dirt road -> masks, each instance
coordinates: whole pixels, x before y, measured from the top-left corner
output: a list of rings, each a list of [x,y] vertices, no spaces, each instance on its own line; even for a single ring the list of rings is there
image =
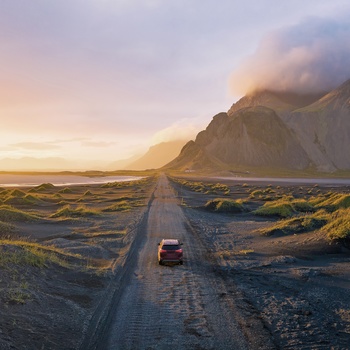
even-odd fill
[[[148,216],[145,235],[138,249],[138,253],[136,267],[125,285],[120,287],[119,300],[112,312],[113,316],[107,326],[104,337],[98,345],[99,349],[164,349],[174,346],[179,349],[247,349],[248,345],[240,331],[233,312],[223,297],[226,294],[205,257],[205,250],[200,242],[187,226],[186,219],[172,188],[165,176],[161,176],[158,182]],[[157,243],[163,238],[179,238],[183,242],[184,254],[184,266],[159,266],[157,260]]]

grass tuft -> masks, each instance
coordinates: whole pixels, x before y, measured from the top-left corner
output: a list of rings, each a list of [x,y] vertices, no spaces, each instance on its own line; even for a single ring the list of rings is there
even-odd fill
[[[7,222],[22,222],[38,220],[40,218],[32,214],[24,212],[25,211],[20,210],[8,205],[1,205],[0,208],[0,221]]]
[[[131,209],[131,205],[126,201],[121,201],[119,202],[114,204],[103,209],[101,210],[104,212],[108,212],[123,211],[127,211]]]
[[[31,266],[41,268],[46,267],[49,263],[53,263],[57,264],[61,266],[67,266],[67,262],[58,255],[63,253],[58,250],[54,248],[41,245],[37,243],[30,242],[24,241],[15,241],[4,239],[0,241],[0,267],[8,267],[9,265],[22,266]]]
[[[64,188],[58,191],[58,193],[72,193],[73,192],[70,188],[66,187],[67,188]]]
[[[328,213],[323,210],[321,210],[315,213],[282,220],[269,227],[258,230],[261,234],[269,236],[275,234],[286,234],[284,235],[293,234],[307,232],[322,228],[329,221],[330,217]]]
[[[327,237],[332,240],[350,240],[350,208],[345,209],[339,209],[331,214],[331,219],[329,223],[323,227],[323,231],[326,232]]]
[[[234,213],[239,213],[244,211],[244,208],[242,204],[238,201],[221,198],[217,198],[207,202],[204,207],[208,210],[211,211],[219,212]]]
[[[58,210],[50,216],[50,218],[69,217],[77,218],[78,217],[87,217],[97,215],[100,213],[98,211],[89,209],[83,206],[80,206],[76,208],[72,208],[70,205],[66,205]]]

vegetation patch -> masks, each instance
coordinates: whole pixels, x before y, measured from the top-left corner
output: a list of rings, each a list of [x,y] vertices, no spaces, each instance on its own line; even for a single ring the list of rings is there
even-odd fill
[[[231,213],[239,213],[244,211],[244,208],[241,202],[242,201],[238,201],[220,198],[216,198],[216,199],[208,201],[205,205],[204,208],[210,211],[220,212]]]
[[[230,191],[230,189],[227,185],[219,183],[205,183],[197,181],[190,181],[171,177],[170,180],[175,183],[179,185],[183,186],[192,191],[197,192],[208,194],[216,194],[220,193],[223,195],[229,195]]]
[[[330,219],[329,214],[322,210],[312,214],[308,214],[288,219],[282,220],[271,226],[263,229],[259,230],[260,233],[267,236],[275,234],[284,234],[286,235],[312,231],[318,229],[322,228]]]
[[[41,245],[36,243],[23,241],[0,240],[0,267],[6,268],[10,266],[30,266],[37,267],[41,268],[46,267],[49,262],[59,264],[57,265],[66,266],[67,262],[57,255],[58,251],[53,248]]]
[[[342,208],[350,208],[350,194],[338,193],[329,193],[325,195],[321,195],[311,198],[310,201],[316,208],[323,208],[329,211],[335,211]]]
[[[104,212],[108,212],[123,211],[127,211],[131,209],[132,208],[129,202],[125,201],[119,201],[118,203],[114,203],[114,204],[103,209],[101,210]]]
[[[1,236],[11,233],[15,230],[15,226],[14,226],[11,224],[7,222],[4,222],[0,221],[0,234]]]
[[[64,188],[58,191],[58,193],[72,193],[73,192],[70,188],[66,187],[67,188]]]
[[[126,188],[135,186],[139,186],[142,187],[151,183],[154,179],[154,177],[152,176],[147,176],[149,177],[145,177],[138,180],[128,181],[115,182],[111,182],[101,185],[101,188]]]
[[[0,221],[7,222],[22,222],[38,220],[40,218],[30,213],[25,212],[8,205],[1,205],[0,208]]]
[[[80,207],[73,208],[69,205],[66,205],[58,210],[50,216],[50,218],[69,217],[77,218],[82,217],[87,217],[96,215],[100,215],[98,211],[89,209],[83,206],[78,206]]]
[[[264,205],[253,212],[255,215],[264,216],[278,216],[284,218],[294,216],[292,215],[296,213],[294,209],[290,202],[283,201],[277,200],[279,201],[267,202]]]
[[[10,191],[9,194],[10,196],[15,197],[23,197],[27,194],[25,192],[17,189],[14,189]]]
[[[315,210],[314,206],[310,203],[303,199],[296,199],[292,196],[286,196],[266,203],[262,206],[253,212],[254,214],[262,216],[278,216],[284,218],[292,217],[294,215],[298,213],[314,212]]]
[[[33,191],[38,192],[45,192],[45,191],[54,189],[56,187],[53,184],[49,183],[44,183],[40,185],[35,187],[33,190]]]
[[[339,209],[331,214],[331,219],[329,223],[323,227],[323,230],[326,234],[329,239],[334,240],[345,240],[350,241],[350,207],[345,209]]]

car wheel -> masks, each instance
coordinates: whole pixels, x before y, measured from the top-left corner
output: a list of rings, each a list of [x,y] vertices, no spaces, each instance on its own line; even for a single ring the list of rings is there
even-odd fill
[[[163,265],[163,263],[160,259],[159,261],[159,265]]]
[[[183,265],[183,261],[180,261],[179,264],[182,265]]]

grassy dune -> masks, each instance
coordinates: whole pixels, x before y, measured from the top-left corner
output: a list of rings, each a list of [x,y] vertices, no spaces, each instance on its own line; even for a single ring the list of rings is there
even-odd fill
[[[275,219],[275,223],[258,231],[264,235],[282,234],[287,235],[307,232],[320,231],[330,240],[350,240],[350,194],[339,192],[322,192],[317,184],[311,187],[305,186],[286,187],[267,185],[266,187],[250,186],[246,184],[235,184],[233,188],[223,184],[217,184],[187,180],[179,178],[171,177],[171,181],[191,191],[208,195],[220,193],[225,195],[225,198],[215,198],[207,201],[203,207],[208,210],[219,213],[232,213],[236,214],[243,213]]]

